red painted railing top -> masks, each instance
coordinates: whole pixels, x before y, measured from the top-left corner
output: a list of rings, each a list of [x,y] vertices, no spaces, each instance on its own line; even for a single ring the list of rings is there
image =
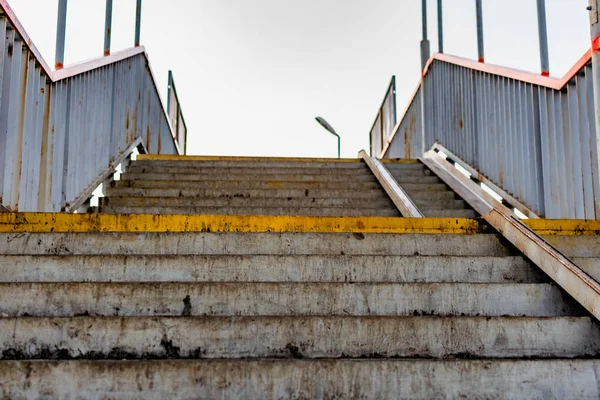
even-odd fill
[[[0,6],[27,46],[34,55],[41,66],[50,79],[54,82],[64,79],[92,70],[120,61],[138,54],[145,53],[145,48],[141,46],[136,47],[114,53],[109,56],[101,56],[97,58],[72,65],[59,70],[53,70],[45,60],[35,45],[23,26],[10,6],[7,0],[0,0]]]

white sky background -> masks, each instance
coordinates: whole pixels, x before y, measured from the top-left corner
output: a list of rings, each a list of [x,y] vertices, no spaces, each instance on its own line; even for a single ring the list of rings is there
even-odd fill
[[[399,118],[420,78],[421,0],[143,0],[142,42],[146,47],[162,96],[166,99],[167,71],[172,68],[188,128],[188,154],[336,157],[338,141],[315,122],[314,117],[324,116],[342,136],[342,157],[356,157],[358,150],[369,147],[369,132],[391,76],[396,74]],[[483,0],[486,62],[530,71],[539,72],[538,38],[535,0]],[[589,20],[586,0],[547,0],[551,75],[561,77],[589,48]],[[69,0],[66,52],[66,65],[100,56],[103,50],[104,0]],[[53,65],[58,0],[8,0],[19,19],[49,64]],[[475,0],[444,0],[445,53],[476,59]],[[135,0],[114,0],[112,50],[117,51],[133,46],[135,18]],[[429,37],[433,51],[437,50],[436,0],[429,0]]]

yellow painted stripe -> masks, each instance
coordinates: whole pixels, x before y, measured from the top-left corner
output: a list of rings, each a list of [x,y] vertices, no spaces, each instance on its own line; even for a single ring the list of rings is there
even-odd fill
[[[379,160],[383,163],[390,164],[418,164],[420,163],[418,159],[381,159]]]
[[[438,234],[472,234],[486,232],[490,229],[482,221],[474,219],[422,218],[341,217],[244,216],[216,215],[133,215],[43,213],[0,213],[0,232],[4,233],[93,232],[352,232],[375,233],[415,233]]]
[[[361,159],[347,158],[337,159],[339,158],[310,158],[276,157],[254,157],[232,156],[190,156],[168,155],[161,155],[141,154],[137,156],[137,160],[188,161],[254,161],[259,162],[263,161],[284,162],[319,162],[342,163],[354,163],[361,162]]]
[[[523,223],[540,235],[556,235],[571,236],[594,235],[600,235],[600,221],[572,220],[533,219],[523,220]]]

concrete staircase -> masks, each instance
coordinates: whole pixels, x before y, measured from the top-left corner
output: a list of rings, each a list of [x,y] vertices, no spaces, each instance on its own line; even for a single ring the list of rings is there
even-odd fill
[[[425,217],[436,218],[475,218],[479,216],[466,202],[461,199],[441,180],[424,165],[420,163],[403,163],[385,162],[385,166],[396,180],[408,194]]]
[[[435,226],[444,220],[395,218],[396,228],[384,230],[379,219],[344,217],[336,221],[350,221],[361,229],[312,232],[296,228],[307,221],[320,222],[321,217],[239,217],[244,226],[199,224],[177,215],[160,219],[172,223],[161,232],[145,231],[131,222],[157,223],[157,216],[108,216],[115,225],[101,233],[94,222],[84,229],[85,216],[73,216],[81,233],[51,231],[42,221],[40,231],[5,233],[0,236],[0,368],[0,394],[7,398],[263,398],[267,399],[412,398],[599,398],[600,330],[594,318],[492,231],[467,227],[467,221],[452,220],[458,227],[454,233],[436,233]],[[125,178],[143,174],[143,179],[124,180],[110,190],[109,211],[167,211],[193,212],[196,207],[211,209],[228,203],[232,210],[268,209],[269,203],[256,202],[254,196],[292,201],[297,205],[280,209],[316,211],[318,207],[302,207],[302,193],[308,189],[307,202],[320,201],[341,216],[351,209],[377,214],[378,207],[368,207],[363,204],[385,200],[378,187],[363,186],[367,176],[361,163],[314,163],[337,171],[321,173],[327,185],[319,189],[302,187],[299,179],[285,180],[284,187],[256,189],[264,181],[232,180],[213,188],[207,179],[184,184],[159,175],[194,175],[187,163],[137,161]],[[248,165],[237,161],[214,161],[214,167],[195,166],[195,175],[223,179],[214,168],[218,166],[241,175]],[[308,166],[289,166],[291,177],[309,173]],[[415,166],[396,168],[424,174],[428,171]],[[293,233],[280,227],[291,220],[296,224]],[[281,175],[281,170],[262,168],[262,174]],[[144,200],[161,198],[156,210]],[[114,204],[116,194],[133,205]],[[331,177],[351,175],[340,183]],[[215,203],[197,206],[195,200]],[[346,189],[329,187],[335,182]],[[401,180],[411,175],[397,174]]]
[[[397,217],[401,215],[364,162],[355,159],[339,160],[229,158],[218,160],[141,160],[132,162],[128,170],[107,192],[107,197],[102,200],[101,211],[107,213],[194,214],[334,216],[366,216]]]

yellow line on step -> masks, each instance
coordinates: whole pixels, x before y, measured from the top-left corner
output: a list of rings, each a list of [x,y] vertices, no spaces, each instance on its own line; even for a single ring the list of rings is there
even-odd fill
[[[82,214],[49,213],[2,213],[0,217],[0,232],[4,233],[95,232],[312,232],[411,233],[434,234],[472,234],[490,231],[485,223],[476,219],[434,218],[338,217],[266,216],[196,215]]]
[[[521,221],[526,225],[540,235],[582,236],[600,235],[600,221],[592,220],[564,220],[542,219],[530,219]]]

